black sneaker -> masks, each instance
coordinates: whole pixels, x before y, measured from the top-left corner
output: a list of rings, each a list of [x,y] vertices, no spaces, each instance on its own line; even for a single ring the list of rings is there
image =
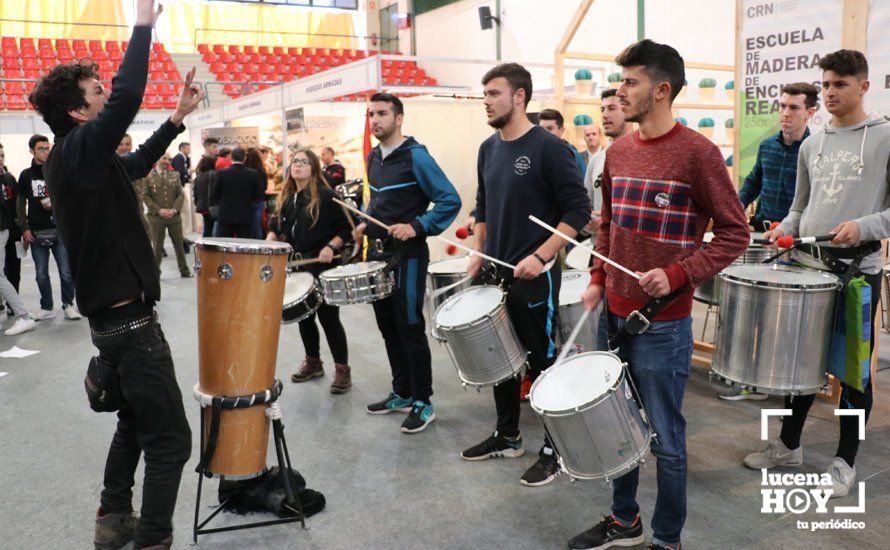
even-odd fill
[[[572,550],[601,550],[615,546],[628,547],[640,545],[644,542],[643,530],[639,515],[630,527],[624,527],[610,515],[606,515],[602,521],[591,528],[568,541],[568,548]]]
[[[522,485],[534,487],[545,485],[554,480],[560,474],[560,466],[554,451],[548,448],[541,448],[539,459],[523,474],[520,481]]]
[[[433,408],[432,404],[417,399],[413,404],[409,414],[405,419],[400,429],[401,432],[411,434],[421,432],[431,423],[437,418]]]
[[[502,436],[495,432],[494,434],[479,444],[464,450],[461,454],[461,458],[471,461],[476,461],[499,457],[514,458],[520,457],[524,454],[521,435],[514,438],[507,438]]]
[[[387,414],[393,412],[411,412],[413,401],[409,398],[403,398],[392,392],[391,392],[388,397],[380,401],[371,404],[366,407],[366,412],[370,414]]]
[[[647,546],[647,550],[674,550],[670,547],[669,547],[653,543],[649,543],[651,545]],[[682,545],[679,544],[676,546],[676,550],[682,550]]]

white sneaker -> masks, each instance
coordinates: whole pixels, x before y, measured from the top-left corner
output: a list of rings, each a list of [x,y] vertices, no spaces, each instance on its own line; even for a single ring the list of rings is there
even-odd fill
[[[12,336],[20,334],[28,331],[36,327],[36,323],[33,319],[29,318],[25,318],[19,317],[11,327],[3,333],[8,336]]]
[[[831,476],[832,482],[832,492],[829,498],[840,498],[846,496],[856,479],[856,471],[855,466],[851,468],[844,459],[836,456],[826,472]]]
[[[790,450],[783,444],[781,440],[777,439],[768,441],[767,447],[762,451],[752,453],[746,456],[743,462],[746,467],[757,470],[762,469],[769,469],[778,466],[794,466],[802,464],[802,445],[794,450]]]
[[[39,321],[52,319],[56,316],[56,312],[53,310],[46,310],[42,309],[32,316],[34,320]]]
[[[64,314],[66,319],[71,320],[77,320],[82,319],[82,316],[76,307],[72,304],[73,305],[63,306]]]

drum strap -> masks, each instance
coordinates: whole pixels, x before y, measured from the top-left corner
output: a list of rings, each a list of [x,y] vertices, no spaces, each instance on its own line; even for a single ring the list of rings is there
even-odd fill
[[[615,333],[609,337],[609,350],[616,350],[629,342],[634,337],[645,332],[649,327],[655,316],[671,302],[680,295],[688,291],[688,287],[682,287],[677,289],[665,296],[651,299],[641,308],[632,312],[626,319],[625,325]]]
[[[211,396],[200,391],[196,383],[193,392],[194,396],[201,406],[211,408],[211,418],[207,442],[196,471],[208,477],[213,477],[208,468],[213,458],[218,441],[220,426],[220,419],[222,410],[231,410],[241,408],[247,408],[258,405],[267,404],[274,404],[283,390],[283,384],[279,379],[275,379],[272,386],[266,390],[250,395],[230,397],[226,396]]]
[[[833,272],[839,275],[843,274],[843,288],[847,285],[859,268],[861,261],[868,255],[881,250],[881,243],[877,241],[870,241],[858,246],[849,248],[827,247],[822,247],[809,244],[802,244],[797,246],[798,249],[812,256],[823,263]],[[853,260],[850,264],[844,263],[842,259]]]

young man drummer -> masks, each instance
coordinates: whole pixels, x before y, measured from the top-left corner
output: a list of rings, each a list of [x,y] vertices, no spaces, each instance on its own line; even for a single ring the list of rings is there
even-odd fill
[[[516,266],[515,270],[497,268],[497,278],[507,280],[507,311],[520,340],[529,351],[529,367],[533,377],[546,369],[556,357],[555,331],[561,273],[556,265],[548,271],[543,270],[566,242],[530,221],[527,216],[533,215],[573,237],[590,220],[590,203],[571,149],[565,142],[528,120],[526,109],[533,93],[530,73],[519,64],[509,63],[494,67],[483,78],[485,106],[489,125],[498,130],[480,146],[477,165],[478,183],[474,232],[476,250]],[[493,387],[498,420],[495,432],[482,442],[463,451],[461,457],[467,460],[482,460],[494,457],[518,457],[524,454],[519,428],[520,400],[520,381],[513,378]],[[536,486],[550,483],[560,470],[554,451],[545,443],[538,460],[521,478],[523,485]],[[480,274],[481,256],[471,256],[468,271],[471,278]]]
[[[806,248],[813,254],[832,257],[848,265],[856,255],[866,254],[852,276],[864,276],[871,289],[871,316],[877,309],[881,290],[881,255],[879,241],[890,236],[890,215],[888,190],[890,154],[890,124],[883,118],[867,114],[862,100],[869,88],[867,59],[860,51],[840,50],[821,58],[823,101],[832,117],[827,126],[812,136],[800,148],[795,196],[789,213],[776,230],[766,234],[772,241],[783,235],[808,236],[835,234],[835,238],[824,246]],[[750,454],[744,460],[744,465],[755,470],[801,464],[803,457],[800,439],[804,424],[816,395],[786,397],[785,406],[793,411],[792,416],[784,418],[779,439],[770,441],[763,451]],[[831,497],[842,497],[848,493],[856,478],[855,460],[860,442],[857,416],[841,416],[839,441],[834,459],[827,471],[833,480]],[[863,393],[843,382],[839,408],[863,410],[866,423],[872,407],[872,384],[866,369]],[[820,269],[830,267],[807,252],[795,251],[792,258],[805,266]],[[874,348],[874,327],[869,345]]]
[[[439,234],[451,224],[461,207],[461,201],[455,189],[425,147],[412,138],[404,136],[401,131],[404,114],[403,104],[397,96],[378,92],[371,97],[369,111],[371,129],[379,142],[367,159],[371,195],[367,213],[390,227],[389,232],[375,224],[362,223],[357,226],[354,235],[358,243],[366,231],[369,240],[368,261],[381,260],[394,265],[396,288],[391,296],[373,303],[378,327],[383,337],[393,377],[392,390],[385,399],[367,406],[368,414],[384,414],[398,411],[410,413],[401,426],[402,433],[418,433],[435,420],[435,413],[430,400],[432,393],[431,355],[423,316],[423,307],[429,255],[425,237]],[[427,210],[431,201],[434,205],[433,210]]]
[[[633,136],[615,141],[609,149],[602,177],[603,205],[596,243],[597,251],[641,275],[639,281],[598,260],[593,265],[591,283],[583,297],[586,308],[593,310],[606,295],[606,307],[600,324],[599,349],[619,347],[618,356],[627,363],[654,432],[658,435],[651,448],[656,458],[658,493],[651,525],[654,532],[651,548],[678,550],[686,513],[686,456],[685,421],[681,409],[692,356],[692,288],[710,279],[746,250],[749,240],[747,223],[719,149],[702,135],[674,121],[670,106],[684,82],[685,72],[682,58],[674,48],[645,39],[626,48],[614,61],[623,68],[621,85],[617,93],[627,121],[640,124]],[[613,480],[612,514],[568,542],[571,549],[584,549],[641,544],[644,538],[636,495],[639,479],[639,468]],[[712,218],[714,237],[708,247],[701,248],[704,233]],[[660,312],[651,299],[671,295],[676,297],[661,304]]]

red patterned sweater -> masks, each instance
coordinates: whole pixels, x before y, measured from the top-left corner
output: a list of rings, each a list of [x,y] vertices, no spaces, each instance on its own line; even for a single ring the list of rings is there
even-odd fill
[[[616,141],[608,150],[602,178],[603,201],[602,222],[596,238],[596,250],[633,271],[643,272],[660,267],[667,272],[672,291],[685,286],[689,288],[656,316],[655,320],[675,320],[691,315],[692,289],[713,277],[746,250],[750,237],[744,213],[718,147],[697,132],[678,123],[667,134],[651,140],[642,140],[637,132]],[[625,317],[645,304],[650,298],[635,279],[597,259],[592,268],[592,284],[605,284],[608,307],[612,313]],[[701,248],[703,236],[712,218],[715,237],[707,247]]]

